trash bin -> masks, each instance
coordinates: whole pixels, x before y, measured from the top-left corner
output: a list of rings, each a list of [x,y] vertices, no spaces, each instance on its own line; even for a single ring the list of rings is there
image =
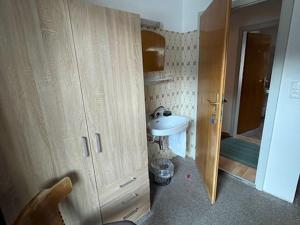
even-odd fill
[[[168,185],[171,181],[172,178],[174,174],[174,164],[168,159],[161,158],[159,159],[153,159],[150,165],[150,172],[153,174],[154,178],[154,182],[161,186]]]

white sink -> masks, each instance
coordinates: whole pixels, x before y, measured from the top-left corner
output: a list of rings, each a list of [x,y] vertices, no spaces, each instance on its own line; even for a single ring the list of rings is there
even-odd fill
[[[148,126],[150,133],[154,136],[169,136],[183,131],[187,129],[189,123],[189,119],[187,117],[174,115],[172,116],[162,116],[156,119],[154,119],[148,122]]]

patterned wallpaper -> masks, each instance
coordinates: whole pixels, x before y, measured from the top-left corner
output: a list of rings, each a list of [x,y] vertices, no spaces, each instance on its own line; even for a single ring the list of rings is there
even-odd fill
[[[187,133],[187,156],[193,158],[195,157],[196,129],[197,95],[198,60],[198,31],[183,33],[174,32],[158,29],[152,29],[152,31],[156,32],[164,36],[166,40],[165,63],[164,71],[147,73],[144,76],[152,76],[163,77],[170,76],[174,78],[174,81],[163,82],[145,86],[145,92],[146,110],[147,116],[152,113],[155,109],[161,105],[172,111],[173,114],[184,115],[190,118],[191,120]],[[170,150],[159,150],[158,144],[148,142],[149,159],[161,157],[171,158],[174,156]],[[151,30],[143,26],[142,29]]]

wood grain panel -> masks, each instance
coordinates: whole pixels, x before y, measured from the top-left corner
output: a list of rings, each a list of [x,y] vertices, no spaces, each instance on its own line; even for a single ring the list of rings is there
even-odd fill
[[[165,49],[165,38],[159,34],[156,33],[151,31],[142,31],[141,35],[142,39],[142,46],[143,66],[143,71],[146,72],[159,71],[163,71],[164,69]]]
[[[113,199],[125,194],[135,189],[143,184],[148,183],[149,186],[148,177],[149,177],[148,172],[148,168],[144,168],[140,171],[138,171],[133,174],[130,175],[132,176],[125,176],[119,180],[115,181],[108,185],[99,189],[99,194],[101,205],[104,205],[108,203]]]
[[[0,1],[0,44],[0,107],[0,152],[1,168],[0,172],[1,176],[0,182],[1,195],[0,206],[3,213],[8,224],[12,224],[19,212],[28,201],[45,185],[54,177],[54,169],[51,162],[50,149],[50,145],[47,139],[46,127],[43,122],[43,114],[35,81],[32,74],[40,69],[32,66],[32,63],[28,56],[28,52],[26,44],[26,39],[22,22],[25,18],[22,17],[15,1]],[[32,13],[35,9],[31,1],[24,10],[24,13],[28,13],[26,21],[29,20],[35,21],[38,16],[36,12]],[[35,29],[35,24],[30,23],[32,27],[30,31]],[[40,56],[37,54],[37,61]]]
[[[1,153],[7,164],[7,172],[11,178],[10,185],[14,191],[11,196],[5,189],[3,194],[9,196],[1,202],[5,216],[11,221],[18,211],[38,190],[52,183],[61,177],[66,175],[70,176],[74,185],[74,190],[62,207],[62,213],[67,224],[84,224],[95,218],[94,224],[101,224],[100,213],[91,158],[83,158],[82,136],[88,136],[75,54],[70,24],[68,6],[66,1],[58,0],[49,1],[45,0],[14,1],[5,0],[1,2],[1,43],[6,43],[1,45],[1,120],[4,125],[5,130],[1,130]],[[7,208],[14,202],[15,208]]]
[[[220,146],[222,117],[221,119],[222,103],[222,99],[224,91],[226,64],[226,58],[229,24],[229,19],[231,7],[231,0],[226,0],[220,1],[214,0],[205,12],[201,15],[200,22],[200,42],[199,46],[200,52],[199,58],[198,99],[196,151],[196,163],[202,175],[211,203],[213,204],[216,198],[216,194],[218,170]]]
[[[261,125],[262,121],[262,111],[266,96],[264,84],[264,80],[267,79],[269,65],[271,57],[271,36],[266,34],[252,33],[248,33],[247,36],[244,66],[242,86],[239,112],[237,133],[240,134],[244,132],[252,130],[257,128]]]
[[[135,222],[140,218],[146,213],[149,212],[150,206],[150,190],[148,181],[143,183],[139,185],[123,194],[121,196],[117,196],[111,199],[111,201],[102,205],[101,210],[104,223],[108,223],[117,221],[128,220]]]
[[[88,124],[89,132],[94,159],[94,165],[96,173],[96,177],[99,191],[127,176],[133,176],[136,172],[143,168],[148,168],[147,156],[145,110],[141,44],[140,19],[138,15],[81,3],[77,1],[70,0],[70,11],[80,74]],[[101,144],[101,151],[98,144],[99,136]]]
[[[231,160],[225,157],[221,156],[220,155],[219,168],[220,169],[230,174],[247,180],[254,183],[255,182],[256,174],[256,169],[252,168],[233,160]]]

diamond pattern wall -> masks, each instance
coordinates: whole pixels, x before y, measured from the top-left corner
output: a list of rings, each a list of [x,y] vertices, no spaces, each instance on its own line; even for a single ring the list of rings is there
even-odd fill
[[[174,81],[159,83],[153,85],[145,86],[145,93],[146,111],[148,117],[156,108],[162,105],[171,110],[173,114],[184,115],[190,118],[191,122],[187,132],[187,155],[195,159],[196,130],[197,97],[198,59],[198,31],[183,33],[169,31],[158,29],[153,29],[146,27],[142,27],[143,30],[150,30],[158,33],[164,36],[166,40],[165,61],[165,66],[164,71],[157,72],[145,73],[145,76],[155,76],[159,77],[172,76]],[[150,159],[162,157],[171,158],[174,156],[170,150],[159,150],[158,144],[148,143],[149,160]]]

